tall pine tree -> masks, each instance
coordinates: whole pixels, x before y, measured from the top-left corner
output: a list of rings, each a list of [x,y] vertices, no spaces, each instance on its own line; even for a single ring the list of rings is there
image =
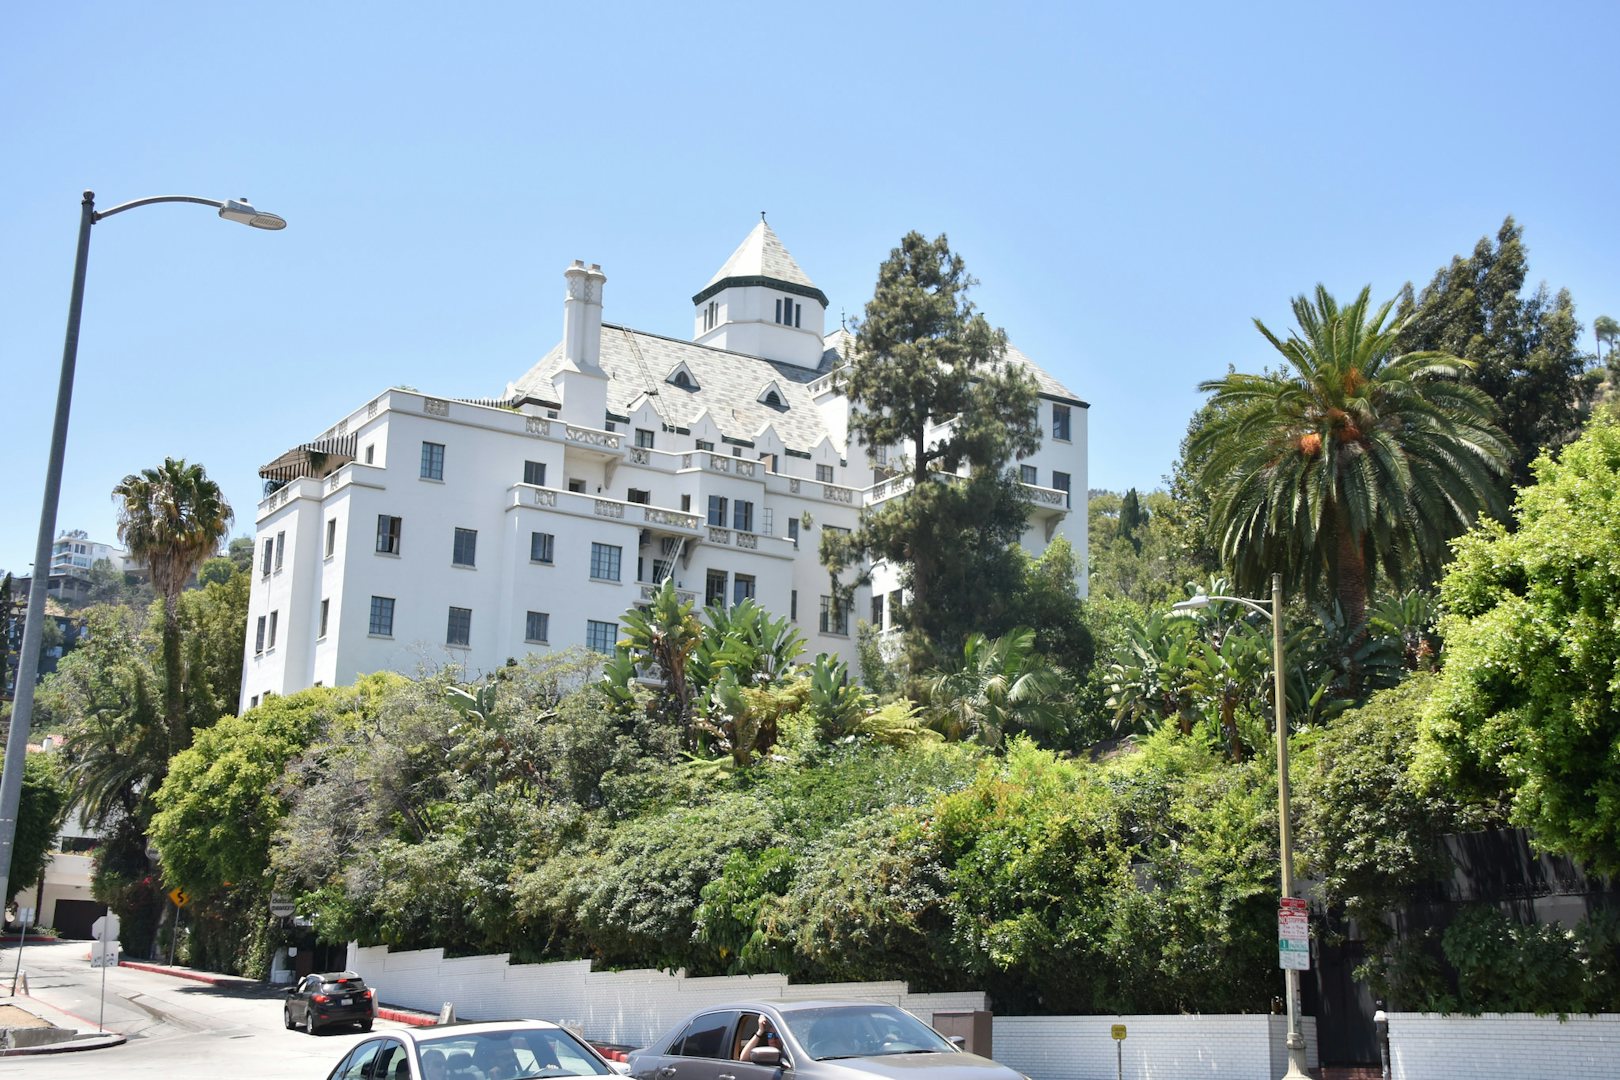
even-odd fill
[[[869,447],[899,447],[912,490],[903,497],[891,499],[869,512],[855,534],[823,538],[823,559],[834,574],[880,559],[899,566],[909,602],[900,612],[917,660],[936,649],[956,650],[981,617],[1007,596],[1018,579],[1020,564],[1010,549],[1027,523],[1028,505],[1009,463],[1038,448],[1037,389],[1030,373],[1005,361],[1006,334],[988,323],[966,296],[975,283],[943,234],[931,241],[911,231],[881,266],[874,295],[858,325],[845,383],[852,406],[850,434]]]
[[[1528,296],[1522,296],[1528,269],[1521,228],[1510,215],[1499,229],[1494,246],[1489,237],[1482,237],[1469,258],[1456,257],[1418,294],[1409,283],[1401,294],[1397,319],[1406,320],[1396,346],[1397,354],[1430,349],[1474,360],[1473,382],[1488,394],[1500,410],[1502,427],[1515,445],[1511,476],[1519,487],[1530,481],[1529,466],[1543,448],[1561,447],[1580,434],[1599,381],[1596,373],[1587,370],[1590,357],[1578,347],[1581,330],[1568,290],[1551,294],[1544,283]]]

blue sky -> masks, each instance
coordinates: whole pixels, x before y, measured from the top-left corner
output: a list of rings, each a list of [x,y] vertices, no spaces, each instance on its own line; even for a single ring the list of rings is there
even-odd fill
[[[0,172],[0,355],[6,390],[0,567],[21,571],[31,563],[82,189],[93,188],[102,207],[154,193],[249,198],[291,222],[277,235],[230,225],[197,206],[146,207],[96,225],[59,526],[113,538],[112,485],[169,454],[202,462],[237,508],[237,533],[251,532],[261,465],[393,384],[464,397],[497,394],[561,336],[562,269],[575,257],[604,265],[608,321],[688,337],[692,297],[765,211],[791,252],[838,309],[861,310],[882,259],[905,231],[945,232],[981,282],[977,303],[1016,343],[1090,404],[1090,486],[1154,488],[1171,468],[1201,380],[1270,361],[1250,318],[1286,328],[1289,298],[1321,281],[1343,296],[1369,283],[1381,297],[1431,273],[1513,213],[1525,227],[1533,278],[1571,289],[1582,321],[1620,312],[1620,151],[1615,125],[1620,4],[1335,4],[422,4],[24,4],[11,9],[0,70],[6,168]]]

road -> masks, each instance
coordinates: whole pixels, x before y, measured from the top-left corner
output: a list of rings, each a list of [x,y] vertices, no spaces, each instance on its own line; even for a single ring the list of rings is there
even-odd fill
[[[0,1073],[16,1072],[34,1080],[95,1076],[173,1080],[215,1080],[222,1075],[237,1080],[323,1080],[348,1049],[363,1037],[357,1031],[310,1036],[283,1028],[281,992],[263,986],[220,987],[132,969],[114,968],[106,970],[105,1027],[129,1038],[123,1046],[86,1052],[13,1058],[0,1063]],[[22,958],[33,998],[82,1019],[80,1030],[96,1030],[103,972],[89,967],[87,942],[68,942],[27,946]],[[9,990],[16,949],[0,950],[0,964]],[[400,1026],[378,1019],[378,1029]]]

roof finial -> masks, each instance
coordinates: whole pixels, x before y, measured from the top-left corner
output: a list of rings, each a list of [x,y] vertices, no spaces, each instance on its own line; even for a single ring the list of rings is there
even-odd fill
[[[847,331],[847,325],[846,310],[841,306],[840,315],[840,319],[841,329]]]
[[[761,217],[761,221],[765,223],[766,217],[766,210],[760,211]]]

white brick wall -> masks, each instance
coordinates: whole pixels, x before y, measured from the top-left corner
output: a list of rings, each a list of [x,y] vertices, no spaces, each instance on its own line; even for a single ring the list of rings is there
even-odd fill
[[[457,1016],[464,1019],[535,1018],[564,1021],[598,1042],[643,1046],[687,1014],[708,1005],[737,1000],[803,1000],[819,998],[873,998],[896,1003],[927,1019],[936,1011],[982,1010],[988,1006],[983,992],[912,994],[904,982],[890,982],[792,985],[781,975],[690,978],[654,970],[592,972],[589,960],[513,965],[506,954],[446,960],[441,949],[390,953],[385,947],[363,948],[350,944],[347,967],[360,973],[384,1003],[437,1013],[446,1001],[454,1004]]]
[[[1111,1025],[1125,1023],[1128,1032],[1123,1048],[1123,1076],[1128,1080],[1272,1080],[1286,1072],[1286,1017],[1260,1014],[1238,1015],[1158,1015],[1030,1017],[996,1017],[992,1028],[995,1059],[1037,1080],[1095,1080],[1116,1076],[1116,1048],[1111,1036]],[[1301,1026],[1306,1039],[1308,1068],[1317,1068],[1315,1019],[1304,1017]]]
[[[1524,1013],[1490,1014],[1474,1017],[1421,1013],[1390,1013],[1389,1034],[1394,1080],[1567,1080],[1571,1078],[1620,1078],[1620,1014],[1570,1017],[1566,1020]]]

